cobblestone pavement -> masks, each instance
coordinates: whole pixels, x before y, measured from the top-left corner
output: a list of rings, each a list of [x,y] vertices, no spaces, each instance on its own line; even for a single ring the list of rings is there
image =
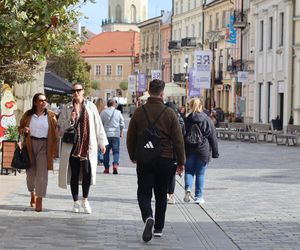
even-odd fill
[[[182,202],[184,192],[183,187],[183,178],[177,178],[176,196],[177,204],[168,206],[164,236],[160,238],[155,238],[147,244],[142,242],[141,237],[143,227],[136,199],[136,178],[134,165],[129,161],[125,145],[125,138],[122,139],[121,146],[120,175],[102,175],[103,167],[99,167],[96,185],[91,187],[90,200],[93,211],[92,215],[78,214],[71,213],[72,203],[70,191],[57,188],[57,171],[49,172],[49,181],[47,197],[44,201],[44,211],[40,213],[33,212],[29,205],[29,196],[25,186],[25,174],[14,176],[0,176],[0,249],[30,249],[34,248],[45,249],[239,249],[300,249],[300,179],[300,148],[280,146],[270,143],[253,143],[233,141],[220,141],[220,158],[211,162],[207,172],[205,195],[206,204],[201,207],[192,203],[188,204]],[[127,124],[130,119],[126,118]]]

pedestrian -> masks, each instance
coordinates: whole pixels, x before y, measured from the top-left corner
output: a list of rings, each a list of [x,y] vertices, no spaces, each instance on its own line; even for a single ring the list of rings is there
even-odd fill
[[[191,194],[191,189],[193,185],[194,176],[196,177],[195,186],[195,203],[200,204],[206,203],[203,197],[205,174],[210,159],[210,155],[212,152],[212,158],[218,158],[219,155],[218,150],[218,146],[215,128],[212,121],[203,111],[203,102],[198,98],[194,98],[190,100],[189,106],[191,112],[185,120],[186,135],[185,136],[185,143],[187,159],[185,167],[185,192],[184,201],[189,203]],[[199,137],[196,141],[196,144],[189,143],[187,138],[191,135],[195,135],[196,133],[192,134],[193,128],[200,129]]]
[[[57,121],[55,113],[47,108],[47,100],[44,94],[38,93],[34,95],[32,102],[32,108],[26,111],[23,115],[20,121],[19,132],[20,135],[24,135],[25,139],[25,143],[28,151],[30,162],[30,166],[26,171],[27,188],[31,194],[31,199],[30,203],[31,207],[35,207],[35,211],[39,212],[42,211],[42,199],[46,196],[48,180],[48,170],[53,170],[53,161],[55,157],[57,145]]]
[[[105,108],[105,104],[103,99],[102,98],[98,98],[96,102],[95,103],[96,106],[99,114],[100,116],[100,114]],[[102,164],[103,163],[103,159],[104,157],[100,149],[98,151],[98,165]]]
[[[179,113],[182,117],[184,120],[186,116],[186,108],[183,106],[182,105],[179,109]]]
[[[71,191],[74,202],[72,211],[76,213],[80,212],[80,206],[78,192],[79,180],[81,181],[82,187],[82,207],[85,213],[90,214],[92,211],[88,199],[90,185],[95,184],[96,180],[97,157],[98,147],[105,153],[105,146],[108,142],[105,133],[98,111],[94,103],[84,98],[84,91],[82,83],[73,83],[72,88],[73,98],[71,102],[64,106],[58,121],[59,129],[61,136],[71,125],[75,128],[77,136],[75,143],[67,143],[63,142],[61,152],[59,174],[59,187],[66,188],[69,183],[71,187]]]
[[[174,194],[176,181],[176,177],[177,161],[178,160],[174,159],[174,166],[169,179],[168,187],[167,198],[168,204],[175,204],[175,198]],[[185,125],[184,120],[177,109],[174,103],[172,102],[167,102],[166,105],[167,106],[171,108],[175,113],[176,115],[181,128],[182,134],[184,137],[185,131]]]
[[[123,135],[123,130],[125,126],[124,119],[120,111],[115,108],[116,104],[115,100],[109,99],[107,102],[107,108],[102,111],[100,115],[108,140],[108,144],[106,147],[106,152],[104,155],[103,164],[105,169],[104,171],[105,175],[109,173],[110,163],[110,152],[112,149],[113,157],[113,163],[112,161],[113,169],[113,174],[118,174],[119,161],[120,151],[120,139]]]
[[[183,171],[185,159],[184,142],[180,126],[176,115],[174,111],[164,105],[163,98],[165,85],[164,81],[155,79],[149,83],[149,96],[147,103],[137,108],[132,117],[129,126],[127,136],[127,147],[130,158],[132,162],[137,164],[137,180],[138,186],[137,193],[137,197],[143,221],[145,225],[142,238],[146,242],[150,241],[152,237],[152,230],[154,225],[154,230],[153,235],[161,238],[165,222],[165,215],[167,203],[167,193],[169,178],[174,166],[174,157],[176,157],[178,165],[177,172],[181,174]],[[160,133],[160,143],[158,147],[160,150],[160,156],[151,161],[146,162],[141,160],[141,156],[136,153],[142,137],[150,123],[154,124]],[[153,213],[151,205],[152,191],[154,191],[155,199],[155,222],[153,218]],[[147,143],[144,147],[142,144],[142,151],[145,148],[154,148],[151,143]]]

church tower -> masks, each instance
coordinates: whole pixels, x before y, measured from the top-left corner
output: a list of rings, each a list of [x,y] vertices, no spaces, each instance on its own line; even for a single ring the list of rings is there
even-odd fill
[[[137,24],[144,21],[148,19],[148,0],[108,0],[108,18],[102,21],[102,32],[123,31],[128,31],[130,30],[139,31]]]

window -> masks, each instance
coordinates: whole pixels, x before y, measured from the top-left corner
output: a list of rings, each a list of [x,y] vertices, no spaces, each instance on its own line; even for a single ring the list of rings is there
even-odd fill
[[[189,37],[189,28],[190,27],[186,26],[186,37]]]
[[[180,13],[183,13],[183,0],[181,0],[180,5]]]
[[[188,0],[188,12],[191,8],[191,0]]]
[[[199,36],[201,39],[202,35],[202,23],[200,20],[199,25]]]
[[[219,13],[216,13],[216,22],[215,27],[217,31],[219,28]]]
[[[263,47],[264,39],[263,40],[264,36],[264,21],[260,21],[260,41],[259,50],[262,51],[263,51]]]
[[[198,7],[197,6],[197,0],[194,0],[194,8]]]
[[[132,4],[130,9],[131,23],[136,23],[137,22],[136,15],[136,9],[135,5]]]
[[[192,24],[192,37],[195,37],[195,26],[196,25]]]
[[[177,40],[177,30],[174,30],[173,37],[174,40]]]
[[[175,14],[178,14],[178,2],[176,2],[175,7]]]
[[[116,22],[121,22],[122,21],[121,17],[122,19],[121,14],[122,10],[121,12],[121,6],[118,4],[116,7],[116,18],[115,16]]]
[[[209,31],[212,31],[212,15],[210,15],[209,18]]]
[[[99,65],[95,65],[95,75],[99,76],[101,73],[101,66]]]
[[[284,12],[280,13],[280,17],[279,24],[280,25],[279,32],[280,37],[279,38],[279,46],[283,46],[284,40],[284,13],[282,13]]]
[[[112,74],[112,66],[110,65],[106,65],[106,76],[111,76]]]
[[[272,49],[273,45],[272,47],[273,41],[273,17],[270,17],[269,20],[269,44],[268,48],[271,49]]]
[[[181,28],[179,28],[178,40],[180,40],[182,38],[181,33]]]
[[[230,70],[232,71],[232,65],[233,67],[232,62],[231,53],[231,49],[227,49],[227,71],[231,71]],[[229,66],[231,66],[231,70],[230,67]]]
[[[226,13],[225,9],[222,13],[222,28],[225,28],[226,26]]]
[[[116,68],[116,75],[118,76],[122,76],[123,74],[123,66],[121,65],[117,65]]]

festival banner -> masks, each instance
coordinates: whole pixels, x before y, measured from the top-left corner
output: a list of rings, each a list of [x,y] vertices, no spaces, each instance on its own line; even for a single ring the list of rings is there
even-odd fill
[[[138,76],[138,92],[145,92],[147,89],[147,80],[146,73],[140,73]]]
[[[195,83],[194,83],[197,88],[206,89],[210,89],[211,87],[211,76],[212,52],[209,50],[205,51],[195,51],[195,61],[196,69]]]
[[[229,24],[227,24],[226,32],[226,36],[225,40],[229,43],[236,44],[236,39],[237,33],[235,27],[234,29],[235,16],[233,15],[230,16],[230,20]]]
[[[196,82],[196,70],[193,68],[192,67],[189,71],[189,81],[188,85],[189,89],[189,96],[192,97],[200,96],[200,86],[199,82]]]
[[[157,79],[161,80],[161,70],[151,70],[151,72],[152,80]]]
[[[136,76],[134,75],[128,75],[128,91],[132,93],[136,91]]]

